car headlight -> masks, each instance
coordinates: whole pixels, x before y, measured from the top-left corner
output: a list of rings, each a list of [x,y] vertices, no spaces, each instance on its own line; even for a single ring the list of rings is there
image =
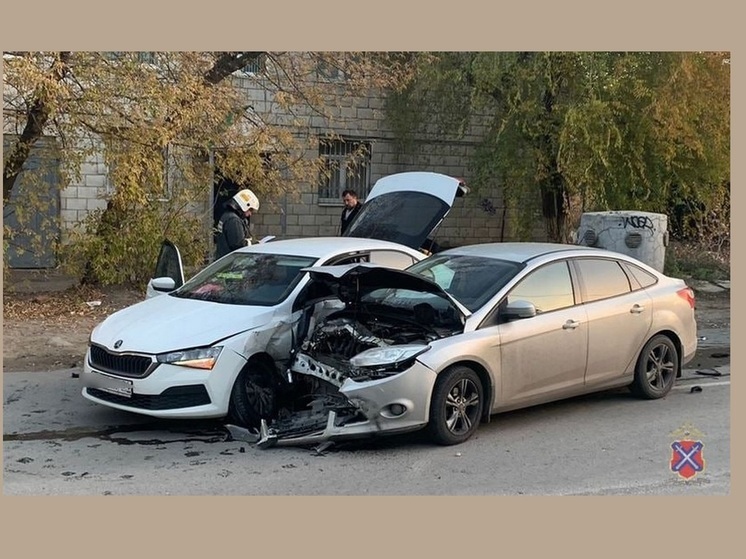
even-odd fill
[[[418,344],[410,344],[405,345],[371,348],[356,355],[350,359],[350,364],[356,367],[373,368],[385,367],[400,371],[403,366],[408,365],[413,361],[415,357],[430,349],[430,346]]]
[[[212,346],[214,347],[199,348],[170,352],[156,355],[156,358],[159,363],[164,363],[194,368],[211,370],[214,366],[217,359],[222,350],[222,346]]]

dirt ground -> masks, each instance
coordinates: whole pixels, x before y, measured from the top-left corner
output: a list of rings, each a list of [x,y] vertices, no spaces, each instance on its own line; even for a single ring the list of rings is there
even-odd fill
[[[85,354],[89,335],[96,324],[115,311],[144,299],[144,292],[122,287],[94,288],[90,287],[73,287],[60,291],[25,293],[3,292],[3,371],[45,371],[71,368],[80,366]]]
[[[144,299],[144,292],[129,288],[119,287],[98,288],[74,286],[58,291],[15,292],[11,289],[3,292],[3,370],[9,372],[58,370],[81,366],[86,351],[88,336],[96,324],[115,311]],[[697,293],[697,317],[699,329],[708,332],[708,339],[688,367],[693,368],[706,368],[730,363],[730,299],[728,290],[718,293]]]

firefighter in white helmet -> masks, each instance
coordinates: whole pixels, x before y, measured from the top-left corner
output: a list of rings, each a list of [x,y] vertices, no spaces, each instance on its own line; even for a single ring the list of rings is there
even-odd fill
[[[242,189],[226,202],[224,210],[216,226],[215,231],[216,259],[221,257],[241,247],[246,246],[251,243],[250,220],[253,211],[258,211],[260,205],[258,197],[249,189]]]

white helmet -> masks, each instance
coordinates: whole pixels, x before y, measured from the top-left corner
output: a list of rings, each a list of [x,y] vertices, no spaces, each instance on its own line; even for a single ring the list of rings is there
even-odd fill
[[[260,203],[258,198],[250,189],[242,189],[233,196],[240,209],[244,212],[249,209],[256,211],[259,211]]]

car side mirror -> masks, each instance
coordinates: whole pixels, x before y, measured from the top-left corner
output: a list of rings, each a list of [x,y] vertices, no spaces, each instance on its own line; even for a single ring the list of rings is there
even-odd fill
[[[173,291],[176,287],[176,283],[174,279],[170,277],[160,277],[152,279],[151,285],[156,291],[167,292]]]
[[[513,319],[522,319],[534,317],[537,313],[535,305],[529,301],[523,300],[515,300],[504,306],[500,313],[502,317],[512,320]]]

